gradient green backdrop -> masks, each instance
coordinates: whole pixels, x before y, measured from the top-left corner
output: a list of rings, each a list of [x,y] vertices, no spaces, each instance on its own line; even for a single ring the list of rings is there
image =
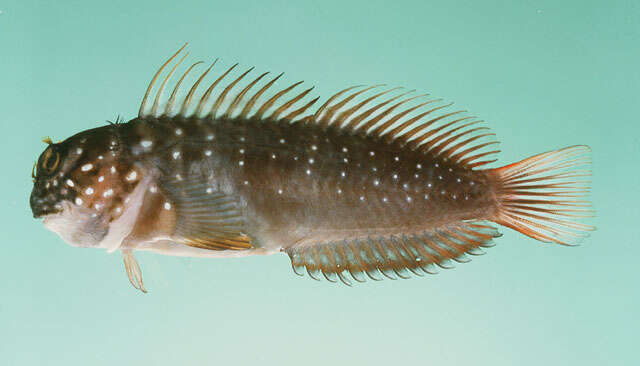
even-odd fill
[[[1,149],[0,364],[7,365],[479,365],[628,365],[638,364],[638,306],[639,208],[638,137],[640,8],[639,1],[316,1],[7,1],[0,2],[0,97]],[[573,144],[589,144],[594,150],[593,200],[597,211],[597,231],[578,248],[541,244],[507,229],[489,254],[430,278],[370,283],[351,288],[294,276],[285,255],[222,260],[173,258],[143,253],[139,257],[150,293],[144,296],[128,285],[119,254],[107,255],[104,251],[72,248],[32,218],[28,205],[31,165],[45,146],[39,139],[48,135],[57,140],[117,117],[133,118],[147,83],[158,65],[187,40],[193,59],[234,61],[263,70],[286,71],[290,80],[304,79],[317,86],[316,95],[325,95],[351,84],[385,82],[425,91],[453,100],[488,121],[502,142],[502,164],[543,151]]]

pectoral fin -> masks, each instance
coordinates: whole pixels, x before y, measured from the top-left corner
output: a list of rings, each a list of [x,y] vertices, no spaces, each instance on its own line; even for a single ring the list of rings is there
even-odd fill
[[[252,248],[250,238],[244,233],[245,219],[240,205],[237,198],[224,194],[211,185],[205,177],[186,180],[167,180],[162,182],[161,187],[176,213],[176,225],[173,240],[178,243],[208,250],[244,250]]]

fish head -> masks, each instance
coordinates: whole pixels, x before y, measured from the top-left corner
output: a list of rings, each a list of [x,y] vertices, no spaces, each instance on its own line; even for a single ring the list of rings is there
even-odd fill
[[[35,218],[43,218],[44,226],[55,232],[71,245],[82,247],[102,247],[102,243],[109,230],[109,225],[122,214],[125,208],[126,193],[132,191],[139,179],[139,173],[124,161],[116,126],[105,126],[100,128],[84,131],[58,143],[54,143],[49,139],[43,140],[49,144],[38,159],[32,175],[34,183],[30,199],[31,210]]]

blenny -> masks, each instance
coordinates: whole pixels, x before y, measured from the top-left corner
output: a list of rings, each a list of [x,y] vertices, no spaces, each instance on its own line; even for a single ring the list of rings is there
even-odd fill
[[[30,205],[34,216],[71,245],[121,251],[130,283],[146,293],[134,251],[145,250],[173,256],[233,257],[283,252],[289,255],[295,273],[350,285],[355,281],[405,278],[422,275],[468,260],[467,255],[478,255],[500,235],[493,223],[503,225],[540,241],[572,245],[594,228],[580,220],[594,215],[588,200],[590,151],[587,146],[573,146],[544,153],[502,167],[487,169],[485,165],[495,161],[495,136],[476,118],[438,99],[382,85],[356,86],[341,90],[311,112],[319,98],[309,98],[312,88],[293,94],[300,81],[276,92],[270,91],[282,74],[269,79],[266,72],[245,83],[252,67],[230,80],[237,63],[225,70],[201,93],[198,88],[216,63],[203,72],[188,91],[180,86],[199,61],[180,75],[167,99],[163,97],[166,85],[187,54],[174,63],[186,44],[159,68],[148,86],[136,118],[83,131],[57,144],[46,138],[48,146],[36,162]]]

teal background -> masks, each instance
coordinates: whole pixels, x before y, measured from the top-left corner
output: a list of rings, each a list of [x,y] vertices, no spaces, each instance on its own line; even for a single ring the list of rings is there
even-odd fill
[[[0,217],[3,249],[0,259],[0,365],[328,365],[638,365],[638,308],[639,207],[638,138],[640,2],[634,1],[316,1],[9,1],[0,2],[0,108],[2,172]],[[119,254],[70,247],[30,216],[31,166],[45,146],[39,139],[50,134],[55,141],[119,116],[134,117],[146,85],[160,63],[187,40],[192,60],[217,58],[262,70],[287,71],[288,80],[304,79],[316,85],[315,94],[325,96],[352,83],[386,83],[420,89],[452,100],[487,120],[502,142],[500,160],[503,165],[536,153],[573,144],[591,145],[594,159],[593,196],[598,230],[578,248],[542,244],[507,229],[487,255],[428,278],[363,284],[352,288],[295,276],[285,255],[236,259],[184,259],[144,253],[138,255],[150,293],[143,296],[128,284]]]

